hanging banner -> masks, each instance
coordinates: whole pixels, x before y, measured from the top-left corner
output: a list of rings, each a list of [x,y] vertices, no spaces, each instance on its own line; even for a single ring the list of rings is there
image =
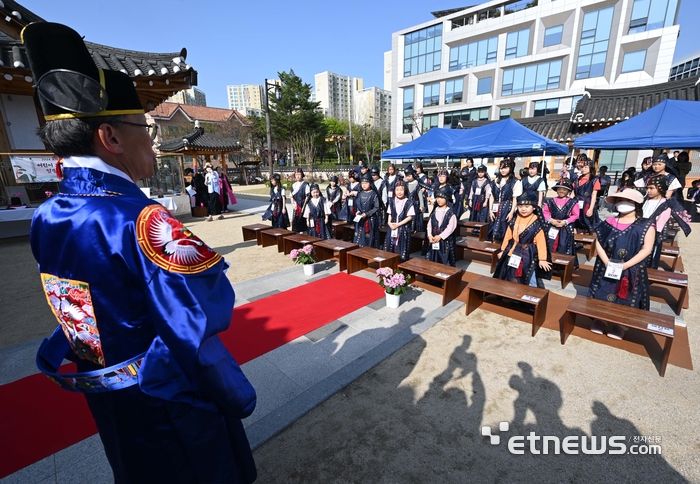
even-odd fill
[[[18,183],[32,183],[55,182],[60,181],[56,173],[56,165],[59,159],[57,156],[10,156],[11,163],[13,168],[15,179]]]

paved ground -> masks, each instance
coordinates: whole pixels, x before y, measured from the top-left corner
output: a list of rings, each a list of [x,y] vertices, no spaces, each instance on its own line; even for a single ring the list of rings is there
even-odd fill
[[[479,309],[467,318],[459,300],[441,309],[434,294],[418,290],[394,313],[378,304],[358,310],[323,331],[302,338],[243,366],[259,392],[260,407],[246,422],[262,482],[633,482],[652,480],[667,482],[700,482],[697,405],[700,400],[699,372],[670,366],[662,379],[650,358],[573,336],[563,347],[557,332],[544,329],[531,339],[529,324]],[[0,291],[10,302],[7,323],[0,325],[0,383],[34,373],[33,356],[39,336],[47,334],[54,326],[42,295],[26,238],[0,242],[4,256],[0,261],[4,273],[14,275],[1,282]],[[241,304],[270,291],[284,290],[301,282],[300,269],[274,250],[241,241],[240,225],[259,222],[258,216],[238,214],[217,222],[186,221],[187,225],[234,264],[229,272]],[[661,455],[567,455],[509,454],[508,438],[531,433],[559,438],[621,435],[630,447],[638,436],[661,438]],[[111,475],[96,438],[88,439],[0,482],[111,482]],[[685,310],[678,323],[687,324],[693,360],[700,361],[693,344],[700,337],[693,303],[697,298],[699,232],[681,241],[684,266],[690,277],[691,310]],[[570,285],[564,292],[553,282],[547,288],[569,297],[586,289]],[[481,426],[490,426],[493,434],[502,436],[499,446],[481,435]],[[241,208],[261,213],[261,204],[239,197]],[[483,264],[464,264],[468,271],[485,271]],[[509,422],[508,431],[498,432],[500,422]],[[75,466],[68,463],[77,455],[84,461]],[[656,310],[669,313],[671,308],[657,306]],[[329,264],[327,274],[338,270]]]

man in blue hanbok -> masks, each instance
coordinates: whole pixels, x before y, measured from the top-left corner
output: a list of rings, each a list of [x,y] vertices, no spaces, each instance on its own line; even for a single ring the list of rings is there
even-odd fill
[[[143,108],[130,78],[121,72],[98,70],[79,34],[64,25],[42,22],[28,25],[22,33],[37,92],[37,98],[46,121],[39,134],[49,149],[64,160],[59,193],[38,207],[31,226],[31,247],[38,264],[47,300],[59,324],[51,338],[44,341],[37,356],[37,366],[61,387],[84,394],[98,430],[117,483],[158,482],[176,483],[208,482],[233,483],[255,481],[256,468],[241,420],[252,413],[256,405],[256,393],[217,335],[230,325],[235,293],[225,275],[226,262],[170,214],[163,206],[145,196],[135,182],[153,175],[155,158]],[[77,363],[77,374],[57,373],[64,357]]]

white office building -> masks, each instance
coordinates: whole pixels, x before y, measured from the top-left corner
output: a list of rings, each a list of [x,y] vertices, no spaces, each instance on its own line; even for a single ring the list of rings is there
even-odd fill
[[[363,79],[340,75],[327,71],[315,75],[315,85],[314,92],[316,102],[320,102],[319,106],[323,111],[326,117],[330,117],[340,120],[350,121],[354,124],[359,123],[354,117],[355,92],[363,90]]]
[[[175,94],[167,99],[167,102],[190,105],[201,106],[206,107],[206,96],[204,92],[197,88],[193,87],[192,88],[175,93]]]
[[[368,125],[381,130],[388,135],[391,122],[391,92],[376,87],[372,87],[355,92],[355,123],[362,125]]]
[[[392,147],[410,141],[432,127],[457,127],[460,121],[496,120],[511,117],[531,117],[570,113],[587,88],[597,89],[639,87],[668,81],[679,28],[676,22],[681,0],[548,0],[510,1],[496,0],[472,7],[433,13],[433,20],[395,32],[392,37],[391,65],[392,113]]]
[[[263,89],[262,85],[250,84],[244,85],[231,85],[227,86],[227,91],[228,105],[230,110],[236,110],[240,112],[259,112],[263,111],[264,104]]]

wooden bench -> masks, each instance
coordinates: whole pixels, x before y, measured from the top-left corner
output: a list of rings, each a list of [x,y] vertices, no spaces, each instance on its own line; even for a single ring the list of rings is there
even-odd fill
[[[347,268],[347,252],[358,248],[359,246],[351,242],[333,239],[319,241],[314,243],[317,261],[322,261],[338,257],[337,258],[340,271],[345,271]]]
[[[465,237],[478,237],[479,241],[486,241],[487,236],[488,232],[489,223],[485,222],[474,222],[466,220],[460,220],[457,224],[460,236]],[[478,234],[473,233],[478,230]]]
[[[472,239],[464,238],[456,241],[456,258],[463,260],[466,260],[464,256],[465,249],[474,252],[485,254],[489,256],[491,260],[490,263],[490,272],[493,273],[495,269],[498,259],[498,255],[500,251],[500,245],[498,244],[474,240]]]
[[[443,264],[426,260],[421,258],[414,258],[399,264],[398,269],[405,271],[413,276],[411,284],[433,290],[435,286],[427,283],[419,284],[417,279],[417,275],[443,281],[439,293],[442,293],[442,306],[444,306],[450,301],[458,297],[460,293],[462,270],[455,267],[447,266]]]
[[[677,247],[662,247],[661,254],[662,257],[668,257],[672,258],[671,271],[675,271],[680,257],[680,249]]]
[[[331,233],[333,238],[343,240],[343,226],[347,225],[347,222],[343,220],[331,220]]]
[[[673,287],[680,288],[680,293],[675,313],[679,316],[683,308],[688,308],[688,292],[689,288],[688,283],[688,275],[686,274],[672,272],[647,268],[649,284],[656,284]]]
[[[242,226],[242,233],[244,241],[252,240],[256,240],[258,245],[262,245],[262,241],[260,231],[272,228],[271,225],[265,224],[253,224],[251,225]]]
[[[376,262],[381,267],[390,267],[395,271],[399,262],[399,255],[394,253],[367,247],[352,250],[347,253],[347,273],[351,274],[360,270],[368,269],[370,263]]]
[[[567,307],[564,317],[560,323],[561,345],[565,344],[566,340],[573,330],[575,324],[576,316],[580,315],[600,320],[630,328],[643,331],[662,336],[666,339],[663,350],[660,375],[664,376],[675,332],[675,318],[671,316],[649,311],[582,296],[576,296]]]
[[[261,243],[262,247],[266,247],[274,245],[277,245],[278,252],[284,252],[284,238],[291,235],[295,235],[295,232],[280,228],[272,228],[274,229],[269,229],[258,232],[261,237]]]
[[[596,246],[595,242],[598,236],[595,233],[591,234],[574,234],[575,244],[583,244],[584,248],[583,247],[582,252],[586,257],[589,262],[596,255]]]
[[[678,231],[674,229],[669,229],[667,232],[667,238],[665,242],[664,240],[664,243],[668,243],[670,246],[677,247],[678,245],[677,241],[677,237]]]
[[[283,238],[283,246],[285,255],[289,255],[292,249],[299,249],[306,245],[311,244],[323,240],[323,239],[306,235],[300,234],[296,234],[294,235],[290,235]]]
[[[534,337],[537,331],[542,325],[544,321],[546,312],[549,292],[548,290],[493,278],[488,276],[483,276],[478,279],[468,284],[468,298],[466,308],[466,314],[467,316],[481,305],[486,294],[496,295],[508,299],[534,306],[534,312],[532,318],[532,336]]]
[[[574,268],[574,263],[576,256],[556,253],[552,253],[552,265],[562,268],[562,272],[560,277],[562,290],[572,281],[572,279]]]

